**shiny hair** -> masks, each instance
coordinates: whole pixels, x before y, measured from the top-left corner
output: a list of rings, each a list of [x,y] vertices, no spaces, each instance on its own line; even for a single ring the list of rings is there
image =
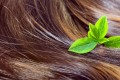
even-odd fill
[[[97,48],[89,53],[84,55],[81,55],[70,52],[67,51],[69,47],[74,40],[81,38],[87,35],[88,27],[88,23],[94,23],[100,16],[105,15],[108,17],[109,25],[109,31],[107,37],[114,35],[120,35],[119,29],[120,19],[120,12],[119,8],[120,2],[119,0],[0,0],[0,79],[3,80],[120,80],[120,49],[110,49],[103,46],[97,46]]]

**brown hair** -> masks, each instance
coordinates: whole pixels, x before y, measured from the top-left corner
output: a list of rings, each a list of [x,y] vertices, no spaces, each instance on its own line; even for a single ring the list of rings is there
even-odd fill
[[[110,23],[109,24],[110,28],[107,36],[116,35],[120,34],[118,31],[119,27],[119,7],[120,1],[106,0],[50,0],[1,0],[0,3],[0,79],[5,80],[120,80],[120,49],[110,49],[103,46],[98,46],[96,49],[89,53],[84,55],[75,54],[67,51],[71,43],[75,40],[82,37],[86,36],[88,29],[88,22],[94,23],[101,15],[106,15]]]

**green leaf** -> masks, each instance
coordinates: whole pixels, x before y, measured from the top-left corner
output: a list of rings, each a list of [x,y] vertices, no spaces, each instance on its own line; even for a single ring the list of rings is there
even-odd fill
[[[111,47],[120,47],[120,44],[119,41],[120,43],[120,37],[116,37],[118,38],[114,37],[112,39],[112,37],[108,39],[106,38],[105,37],[106,33],[107,35],[108,30],[108,26],[107,17],[106,16],[102,16],[96,23],[95,25],[94,25],[90,23],[89,26],[88,37],[83,38],[79,39],[74,42],[73,42],[68,51],[74,52],[80,54],[84,54],[91,51],[92,50],[93,50],[98,43],[101,44],[105,43],[106,46]],[[116,43],[114,45],[114,42],[118,41],[117,42],[118,42],[116,45]],[[116,38],[115,40],[113,39]],[[118,44],[119,44],[118,46],[117,44]]]
[[[103,44],[107,47],[116,48],[120,48],[120,36],[114,36],[107,39],[110,40],[106,42]]]
[[[106,38],[101,38],[103,39],[99,39],[98,42],[101,44],[106,43],[104,42],[110,41]]]
[[[99,36],[97,35],[99,35],[98,32],[97,28],[92,24],[90,22],[89,27],[88,37],[94,39],[98,39]]]
[[[108,31],[108,24],[107,17],[105,16],[103,16],[96,22],[95,27],[97,28],[98,32],[99,36],[98,34],[99,39],[100,39],[104,38]]]
[[[73,42],[68,51],[74,52],[80,54],[84,54],[88,52],[89,52],[94,49],[98,42],[96,42],[91,39],[87,37],[79,39],[74,42]]]

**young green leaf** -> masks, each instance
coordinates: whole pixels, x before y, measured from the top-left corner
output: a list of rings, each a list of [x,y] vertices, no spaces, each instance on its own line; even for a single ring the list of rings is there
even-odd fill
[[[104,43],[104,44],[106,47],[115,48],[120,48],[120,36],[114,36],[107,39],[110,40]]]
[[[106,42],[110,40],[106,38],[101,38],[103,39],[99,39],[98,41],[101,45],[102,44]]]
[[[98,34],[99,36],[97,28],[92,24],[90,22],[89,27],[88,37],[94,39],[98,39]]]
[[[98,43],[101,44],[103,44],[104,42],[105,46],[109,47],[113,47],[118,48],[119,47],[120,49],[120,35],[119,37],[117,36],[115,37],[105,38],[106,33],[107,35],[108,30],[108,26],[107,17],[106,16],[102,16],[96,23],[95,25],[94,25],[90,23],[89,26],[88,37],[83,38],[79,39],[74,42],[72,42],[74,43],[70,46],[69,51],[74,52],[80,54],[84,54],[91,51],[92,50],[93,50]]]
[[[97,42],[96,42],[91,39],[87,37],[79,39],[74,42],[73,42],[68,51],[74,52],[80,54],[84,54],[88,52],[89,52],[94,49],[97,44]]]
[[[96,22],[95,27],[97,28],[98,32],[99,36],[98,34],[99,39],[100,39],[104,38],[108,31],[108,24],[107,17],[105,16],[103,16]]]

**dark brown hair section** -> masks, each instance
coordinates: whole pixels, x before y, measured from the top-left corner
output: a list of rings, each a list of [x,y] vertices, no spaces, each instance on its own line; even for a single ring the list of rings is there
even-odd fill
[[[99,45],[96,49],[89,53],[84,55],[75,54],[67,51],[71,43],[75,40],[79,38],[83,37],[87,35],[88,27],[89,22],[93,23],[102,15],[108,16],[109,23],[110,29],[107,36],[116,35],[120,34],[118,30],[119,28],[119,7],[120,1],[109,0],[52,0],[1,0],[0,3],[0,79],[3,80],[120,80],[120,49],[109,49]],[[110,6],[112,10],[109,10]]]

